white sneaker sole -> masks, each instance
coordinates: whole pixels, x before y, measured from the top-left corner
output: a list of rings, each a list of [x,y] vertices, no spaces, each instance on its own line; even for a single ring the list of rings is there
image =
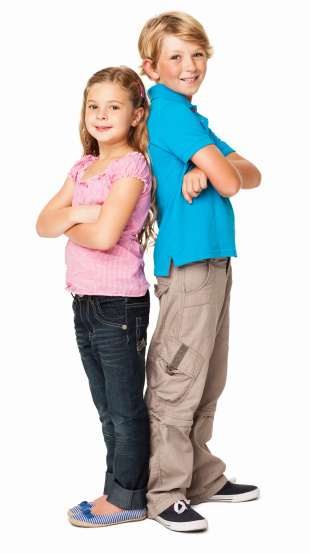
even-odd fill
[[[208,528],[208,523],[206,519],[196,521],[179,523],[180,522],[171,522],[167,521],[159,516],[158,516],[154,519],[170,530],[175,531],[185,532],[196,531],[204,530]]]
[[[252,500],[257,498],[260,496],[260,492],[259,488],[257,488],[253,490],[252,491],[241,494],[229,495],[215,495],[211,497],[204,501],[210,502],[208,501],[221,502],[243,502]]]

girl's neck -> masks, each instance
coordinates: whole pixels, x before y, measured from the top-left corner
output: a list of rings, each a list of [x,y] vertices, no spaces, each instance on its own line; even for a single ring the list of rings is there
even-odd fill
[[[99,159],[105,160],[121,158],[134,151],[132,147],[128,143],[124,141],[124,143],[112,144],[113,145],[103,144],[99,144]]]

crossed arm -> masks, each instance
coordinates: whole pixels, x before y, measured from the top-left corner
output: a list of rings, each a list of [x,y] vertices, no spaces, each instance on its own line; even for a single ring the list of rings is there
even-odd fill
[[[37,233],[42,237],[54,238],[64,234],[76,243],[87,248],[103,250],[109,249],[117,243],[133,211],[145,184],[141,180],[130,177],[116,179],[107,199],[103,205],[90,205],[72,206],[74,184],[71,179],[67,178],[61,190],[52,198],[39,215],[36,227]]]
[[[261,174],[255,165],[238,154],[233,152],[224,157],[215,145],[209,145],[196,152],[191,159],[196,166],[184,176],[182,188],[182,192],[185,199],[188,203],[192,203],[192,198],[197,197],[203,189],[207,188],[207,178],[222,197],[231,197],[239,192],[240,188],[247,189],[251,189],[259,186],[261,181]]]

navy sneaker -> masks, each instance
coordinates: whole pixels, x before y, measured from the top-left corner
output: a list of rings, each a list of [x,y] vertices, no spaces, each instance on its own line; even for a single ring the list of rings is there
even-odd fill
[[[251,485],[235,484],[236,481],[233,477],[231,480],[227,481],[225,485],[215,494],[211,497],[206,500],[207,501],[235,502],[240,502],[249,501],[258,498],[260,494],[260,491],[258,487]]]
[[[155,519],[167,528],[174,531],[187,532],[205,530],[208,526],[207,520],[189,506],[189,501],[180,500],[176,502],[171,506],[158,515]]]

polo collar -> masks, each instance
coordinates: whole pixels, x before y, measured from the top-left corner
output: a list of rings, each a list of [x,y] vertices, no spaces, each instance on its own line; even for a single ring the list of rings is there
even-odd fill
[[[192,104],[182,95],[178,93],[173,91],[162,84],[157,84],[148,89],[148,95],[151,101],[157,98],[162,98],[182,104],[188,107],[193,113],[197,114],[197,106]]]

